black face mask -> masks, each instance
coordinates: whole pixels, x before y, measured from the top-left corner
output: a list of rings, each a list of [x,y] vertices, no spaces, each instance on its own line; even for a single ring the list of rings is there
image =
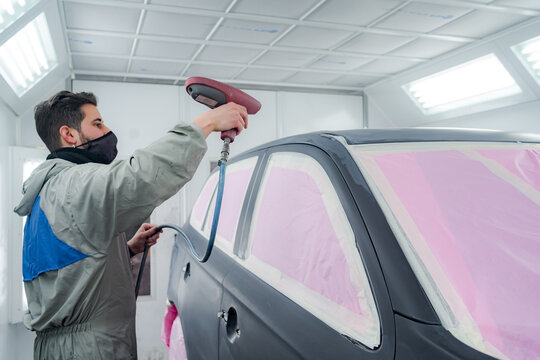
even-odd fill
[[[109,131],[108,133],[96,139],[87,142],[76,147],[77,148],[87,145],[87,148],[79,150],[83,150],[91,161],[106,164],[110,164],[116,157],[118,152],[117,149],[117,145],[118,139],[112,131]]]

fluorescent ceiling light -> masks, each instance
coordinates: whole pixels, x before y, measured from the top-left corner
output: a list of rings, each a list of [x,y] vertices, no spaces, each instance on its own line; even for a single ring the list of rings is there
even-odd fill
[[[38,0],[0,0],[0,33],[8,27],[32,7],[40,1]]]
[[[410,83],[404,86],[404,89],[425,114],[431,114],[476,104],[520,93],[521,89],[494,54],[490,54]]]
[[[50,72],[57,64],[57,60],[47,22],[44,14],[42,13],[33,20],[0,47],[0,73],[16,94],[20,97],[33,86]]]
[[[540,36],[521,43],[512,47],[512,49],[517,56],[523,64],[540,85]]]

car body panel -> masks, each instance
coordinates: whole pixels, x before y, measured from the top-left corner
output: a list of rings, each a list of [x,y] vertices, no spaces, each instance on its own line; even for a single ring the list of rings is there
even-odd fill
[[[171,266],[171,283],[179,282],[180,286],[170,285],[169,297],[178,305],[190,358],[249,359],[253,358],[360,359],[488,359],[493,358],[463,344],[444,328],[404,254],[380,206],[352,156],[345,146],[352,144],[371,144],[401,142],[427,142],[450,141],[540,143],[540,136],[487,131],[426,129],[395,129],[391,130],[367,130],[311,133],[282,139],[260,146],[233,159],[231,163],[254,156],[259,158],[245,197],[236,234],[233,254],[226,254],[217,247],[207,265],[194,264],[195,260],[190,254],[179,255],[187,250],[186,244],[175,245],[179,252],[173,255],[182,260]],[[269,156],[273,153],[289,151],[308,154],[321,164],[331,179],[353,229],[358,250],[364,263],[380,318],[381,332],[381,345],[373,350],[345,337],[248,270],[241,262],[248,256],[248,239],[257,194]],[[190,262],[196,272],[191,275],[191,287],[172,273],[178,271],[180,262]],[[187,222],[184,228],[201,249],[206,245],[206,239]],[[207,347],[213,350],[190,350]],[[216,316],[221,311],[225,318]]]
[[[248,354],[254,358],[303,358],[307,359],[320,358],[331,358],[337,351],[345,358],[383,359],[392,357],[394,348],[392,311],[386,287],[376,260],[373,248],[364,226],[360,220],[356,208],[349,200],[351,195],[336,166],[326,153],[311,145],[286,145],[270,148],[264,159],[273,153],[294,152],[306,154],[317,160],[329,175],[344,207],[354,231],[357,244],[365,258],[371,259],[374,266],[370,267],[369,277],[375,292],[375,300],[384,315],[380,320],[385,334],[376,350],[372,350],[352,341],[340,334],[297,304],[240,266],[235,266],[225,279],[223,309],[235,308],[238,320],[239,337],[227,338],[225,329],[226,325],[222,323],[220,331],[220,348],[225,347],[226,358],[247,358]],[[237,248],[238,253],[245,257],[246,242],[242,248]],[[246,228],[240,236],[246,238],[248,232]],[[250,223],[251,215],[245,222]],[[250,197],[254,200],[256,193]],[[372,284],[377,281],[377,286]]]
[[[199,359],[218,359],[218,340],[220,320],[217,315],[219,310],[222,296],[222,282],[227,272],[231,269],[232,258],[216,247],[209,260],[203,264],[197,261],[188,248],[184,239],[177,237],[175,243],[175,249],[173,253],[181,254],[175,264],[175,269],[171,271],[177,283],[169,283],[169,299],[176,305],[180,315],[185,341],[188,358]],[[206,245],[200,234],[192,228],[185,228],[186,233],[200,253],[205,249]]]

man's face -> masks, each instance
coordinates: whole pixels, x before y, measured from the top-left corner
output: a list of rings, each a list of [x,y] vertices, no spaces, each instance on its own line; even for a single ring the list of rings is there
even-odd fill
[[[84,104],[81,109],[85,115],[81,123],[81,130],[79,136],[79,142],[75,145],[80,145],[92,140],[96,139],[110,132],[110,129],[104,125],[100,114],[96,106],[89,104]]]

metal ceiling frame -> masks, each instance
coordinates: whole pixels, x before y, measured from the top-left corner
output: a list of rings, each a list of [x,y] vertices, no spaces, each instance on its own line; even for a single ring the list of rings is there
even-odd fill
[[[385,29],[378,29],[366,26],[359,26],[335,23],[274,17],[270,16],[250,14],[224,12],[211,10],[199,9],[165,5],[130,2],[126,2],[115,0],[61,0],[65,3],[74,3],[99,6],[123,8],[188,15],[213,17],[236,20],[242,20],[268,23],[303,26],[317,28],[372,33],[385,35],[404,36],[408,36],[438,40],[453,41],[463,43],[468,43],[477,40],[477,38],[447,35],[427,34],[420,32]],[[433,2],[440,4],[437,0],[409,0],[412,2]],[[540,15],[540,10],[534,14],[528,14],[528,16],[533,16]],[[475,6],[468,6],[469,9]],[[466,3],[462,0],[461,3]]]
[[[363,94],[363,89],[359,87],[355,87],[335,85],[317,85],[297,83],[266,82],[246,80],[230,79],[222,79],[216,78],[214,79],[224,81],[230,84],[247,85],[247,88],[284,88],[305,89],[332,90],[345,91],[357,94]],[[169,75],[146,74],[119,72],[108,72],[89,70],[79,70],[75,73],[82,75],[101,76],[115,78],[120,78],[127,77],[133,79],[141,78],[146,79],[158,79],[179,81],[177,82],[182,83],[189,77],[181,77]]]
[[[374,54],[368,53],[350,52],[318,49],[314,48],[304,48],[268,45],[249,43],[239,43],[230,41],[218,40],[203,40],[192,38],[181,37],[161,35],[146,35],[112,31],[94,30],[66,29],[66,32],[71,34],[88,35],[117,37],[120,38],[156,41],[174,42],[187,44],[206,45],[213,45],[217,46],[263,50],[268,50],[284,52],[291,52],[321,55],[335,55],[351,57],[379,59],[402,60],[419,63],[429,61],[429,58],[408,57],[400,56]]]
[[[230,62],[200,60],[178,59],[166,58],[160,57],[136,56],[113,54],[83,53],[85,52],[72,52],[71,55],[89,57],[112,58],[116,59],[150,61],[192,65],[190,64],[232,67],[237,67],[267,70],[278,70],[304,72],[331,74],[368,76],[375,77],[387,77],[388,73],[381,73],[357,71],[353,70],[349,71],[345,70],[323,69],[319,69],[300,67],[283,66],[263,65],[258,65],[254,64],[247,66],[242,64]],[[185,72],[182,72],[182,77]]]
[[[133,57],[135,53],[138,41],[138,37],[135,37],[133,41],[130,53],[130,55],[126,72],[128,72],[129,73],[131,68]],[[135,33],[135,35],[139,35],[141,30],[142,25],[146,14],[146,10],[142,9],[140,13],[137,26]],[[144,4],[148,4],[148,0],[144,0]],[[125,82],[126,78],[124,78]]]
[[[289,84],[287,80],[303,72],[325,74],[369,76],[380,79],[376,83],[392,77],[394,74],[328,69],[314,69],[309,67],[326,56],[353,57],[370,60],[361,66],[364,66],[375,60],[395,60],[416,63],[424,63],[432,59],[424,58],[342,51],[336,49],[363,33],[405,37],[410,37],[409,41],[404,42],[400,47],[420,39],[441,40],[464,44],[479,43],[481,38],[454,36],[408,31],[374,28],[378,24],[412,3],[424,3],[460,7],[464,7],[471,10],[451,20],[454,21],[477,10],[502,11],[521,15],[532,16],[540,15],[540,11],[506,6],[473,3],[462,0],[405,0],[391,10],[374,20],[366,26],[361,26],[305,20],[310,15],[328,0],[320,0],[297,19],[283,18],[271,16],[230,12],[239,0],[232,0],[224,11],[207,10],[157,4],[149,4],[149,0],[139,3],[114,0],[58,0],[59,6],[63,9],[62,3],[70,3],[140,10],[139,19],[135,33],[95,30],[69,29],[63,19],[66,34],[90,35],[133,39],[130,55],[116,55],[93,53],[69,52],[71,62],[71,55],[123,59],[128,59],[128,64],[125,72],[110,72],[74,70],[72,75],[123,77],[124,82],[129,78],[157,79],[172,80],[175,85],[186,79],[185,75],[191,65],[205,65],[233,67],[241,67],[231,79],[222,79],[228,82],[249,85],[250,81],[236,79],[247,69],[294,71],[293,74],[277,83],[261,82],[265,85],[283,87],[354,90],[362,91],[364,87],[357,87],[330,85],[326,86],[303,84]],[[219,18],[216,23],[204,39],[199,39],[175,36],[140,34],[143,21],[148,11]],[[214,40],[210,39],[226,19],[250,21],[289,25],[280,35],[269,44],[239,43],[231,41]],[[328,50],[313,48],[305,48],[275,45],[284,37],[299,26],[352,32],[351,34]],[[135,56],[137,44],[141,40],[192,44],[200,46],[189,59],[174,59],[140,56]],[[246,63],[230,63],[196,60],[206,46],[217,46],[261,50],[258,54]],[[301,67],[260,65],[254,63],[269,51],[305,53],[318,56]],[[185,64],[177,75],[166,75],[131,73],[132,60],[139,60]]]

